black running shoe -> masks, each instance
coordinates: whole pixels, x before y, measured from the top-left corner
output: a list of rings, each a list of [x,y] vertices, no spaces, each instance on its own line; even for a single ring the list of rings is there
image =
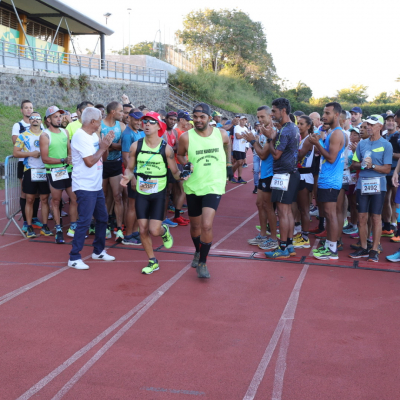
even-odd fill
[[[65,242],[63,236],[63,232],[61,231],[57,231],[56,233],[55,242],[58,244],[64,244]]]
[[[378,252],[374,250],[370,250],[369,252],[369,256],[367,261],[370,262],[377,262],[379,261]]]
[[[358,258],[369,257],[370,252],[366,249],[364,249],[360,247],[359,250],[358,250],[354,252],[349,254],[349,257],[352,258]]]

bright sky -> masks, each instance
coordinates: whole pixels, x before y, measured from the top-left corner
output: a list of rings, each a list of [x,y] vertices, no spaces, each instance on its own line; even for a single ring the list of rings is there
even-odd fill
[[[129,21],[127,8],[132,8],[130,17],[131,25],[130,33],[131,45],[143,41],[153,41],[159,28],[162,33],[162,42],[173,43],[173,33],[182,27],[182,21],[185,15],[198,8],[236,8],[248,13],[252,20],[262,22],[268,42],[268,51],[273,57],[278,76],[288,80],[293,87],[300,80],[312,88],[314,97],[333,96],[337,90],[356,84],[368,85],[369,99],[382,92],[393,92],[400,87],[395,81],[400,75],[400,67],[398,51],[398,38],[399,30],[397,18],[400,13],[400,0],[381,0],[377,3],[371,0],[342,0],[330,1],[322,0],[282,1],[266,2],[258,0],[247,0],[243,2],[236,0],[203,0],[199,2],[176,0],[169,2],[157,0],[149,2],[145,1],[120,0],[113,2],[102,0],[65,0],[65,2],[105,25],[103,14],[109,12],[113,14],[108,20],[108,26],[116,32],[106,39],[106,53],[120,49],[128,44],[129,38],[128,29]],[[93,49],[98,38],[81,36],[78,41],[82,53],[87,48]]]

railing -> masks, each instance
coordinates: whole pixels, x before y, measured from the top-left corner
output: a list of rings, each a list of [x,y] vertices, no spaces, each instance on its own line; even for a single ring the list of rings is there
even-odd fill
[[[91,77],[137,81],[163,84],[167,83],[168,75],[167,71],[111,61],[87,56],[78,56],[74,54],[58,52],[14,44],[0,39],[0,63],[5,67],[9,67],[38,70],[68,75],[80,75],[84,74]]]

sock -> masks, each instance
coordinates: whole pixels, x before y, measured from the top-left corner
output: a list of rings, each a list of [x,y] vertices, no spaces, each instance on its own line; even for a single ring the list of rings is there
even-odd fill
[[[206,263],[206,260],[212,244],[212,242],[208,243],[203,243],[205,242],[200,241],[200,257],[199,262]]]
[[[293,243],[293,238],[288,238],[287,241],[287,246],[294,244]]]
[[[318,228],[321,230],[324,230],[324,222],[325,218],[324,217],[320,217],[319,220],[319,224]]]
[[[56,228],[56,232],[62,231],[61,225],[56,225],[55,228]]]
[[[295,226],[299,226],[302,224],[299,222],[295,222]]]
[[[328,250],[329,246],[330,241],[326,240],[324,246],[326,250],[327,248]]]
[[[331,242],[331,240],[328,245],[330,250],[335,253],[337,252],[337,244],[336,240],[335,242]]]
[[[390,223],[388,222],[384,222],[383,225],[383,229],[387,231],[389,231],[391,227],[390,228]]]
[[[175,208],[175,218],[179,218],[180,216],[180,211],[182,210]]]
[[[301,236],[302,234],[303,239],[306,241],[308,241],[309,232],[302,231]]]
[[[280,247],[283,252],[285,250],[287,246],[287,242],[285,241],[281,241],[280,243]]]
[[[35,198],[33,205],[33,218],[37,218],[37,215],[40,203],[40,198]]]
[[[71,222],[70,224],[70,228],[71,230],[75,230],[77,225],[77,222]]]
[[[238,180],[241,180],[241,176],[240,177],[239,175]]]
[[[21,197],[20,200],[20,204],[21,212],[23,217],[23,221],[26,222],[25,205],[26,207],[26,199],[25,199]]]
[[[200,236],[196,237],[192,237],[192,240],[194,244],[196,250],[195,250],[198,254],[200,251]]]

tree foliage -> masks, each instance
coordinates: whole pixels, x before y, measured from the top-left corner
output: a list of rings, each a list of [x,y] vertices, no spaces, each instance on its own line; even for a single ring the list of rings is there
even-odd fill
[[[362,104],[366,102],[368,97],[367,91],[368,87],[364,85],[353,85],[349,88],[346,88],[338,90],[336,98],[340,102],[352,103],[357,104]]]
[[[153,51],[153,42],[144,41],[130,46],[130,54],[133,55],[147,55],[155,57],[159,57],[159,51]],[[122,50],[114,51],[112,52],[121,55],[129,55],[129,46],[125,46]]]

